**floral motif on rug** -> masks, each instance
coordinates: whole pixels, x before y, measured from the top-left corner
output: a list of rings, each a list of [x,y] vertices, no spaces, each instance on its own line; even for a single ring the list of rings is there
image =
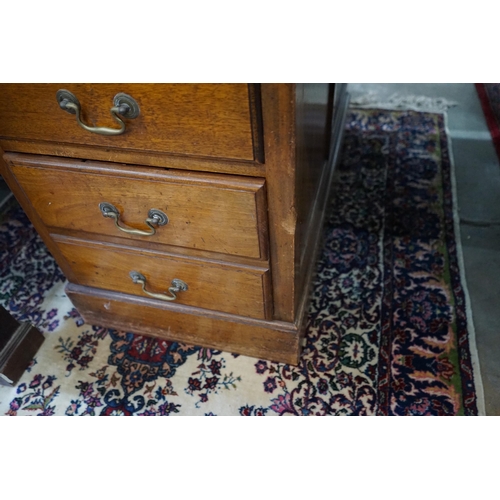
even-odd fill
[[[308,319],[306,344],[298,367],[86,325],[64,294],[62,274],[21,210],[15,206],[2,216],[0,228],[0,301],[18,319],[31,321],[45,333],[47,340],[15,388],[0,388],[0,414],[19,415],[472,415],[477,414],[477,403],[469,345],[464,291],[460,276],[454,228],[450,158],[442,115],[407,111],[351,110],[348,116],[342,159],[337,169]]]

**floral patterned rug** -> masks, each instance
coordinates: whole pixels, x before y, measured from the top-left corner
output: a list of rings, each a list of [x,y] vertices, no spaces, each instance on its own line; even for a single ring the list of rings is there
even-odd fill
[[[325,239],[308,318],[307,343],[298,367],[203,348],[160,340],[85,324],[65,295],[63,275],[16,202],[0,218],[0,302],[19,320],[30,321],[46,334],[46,341],[15,388],[0,387],[0,415],[461,415],[476,415],[481,404],[479,373],[456,241],[451,166],[443,115],[410,111],[351,110],[348,116],[342,160],[337,170],[325,232]]]

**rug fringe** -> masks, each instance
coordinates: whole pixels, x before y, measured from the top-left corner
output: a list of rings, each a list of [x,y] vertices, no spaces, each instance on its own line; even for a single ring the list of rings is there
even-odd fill
[[[459,106],[458,102],[449,100],[441,97],[436,98],[419,95],[402,95],[396,93],[387,98],[383,98],[376,92],[371,91],[364,94],[357,95],[354,92],[351,96],[350,106],[354,108],[376,108],[392,110],[411,110],[425,112],[432,112],[443,113],[452,107]]]

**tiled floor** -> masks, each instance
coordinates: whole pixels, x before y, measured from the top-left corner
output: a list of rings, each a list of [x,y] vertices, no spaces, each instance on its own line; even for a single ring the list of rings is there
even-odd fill
[[[495,153],[475,89],[473,84],[349,84],[349,91],[354,99],[369,92],[375,93],[382,101],[394,94],[442,97],[459,104],[447,111],[448,124],[455,160],[459,213],[462,220],[461,231],[466,275],[471,301],[485,395],[486,411],[487,415],[500,415],[500,190],[500,164]],[[0,178],[0,205],[8,192]]]
[[[413,95],[444,98],[450,101],[455,101],[458,105],[449,109],[447,113],[449,134],[451,138],[455,165],[459,214],[461,219],[461,234],[467,283],[471,300],[475,330],[485,396],[486,415],[500,415],[500,165],[494,149],[475,88],[473,84],[349,84],[348,90],[355,99],[372,92],[383,102],[395,93],[401,96]]]

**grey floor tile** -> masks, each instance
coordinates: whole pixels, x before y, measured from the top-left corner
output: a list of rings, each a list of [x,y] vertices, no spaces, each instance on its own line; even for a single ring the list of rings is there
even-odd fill
[[[500,227],[478,227],[462,225],[462,244],[464,257],[466,278],[472,305],[473,319],[476,331],[476,337],[485,395],[486,412],[490,415],[500,415],[500,314],[499,310],[500,298]]]

